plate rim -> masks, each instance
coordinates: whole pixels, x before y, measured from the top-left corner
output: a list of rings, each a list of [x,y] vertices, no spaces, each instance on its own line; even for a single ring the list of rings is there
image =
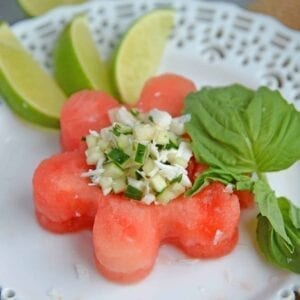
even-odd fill
[[[255,18],[260,18],[266,22],[267,22],[296,37],[296,38],[300,38],[300,32],[297,31],[286,26],[273,17],[260,13],[250,11],[246,9],[235,4],[231,3],[217,1],[215,2],[191,0],[194,2],[200,3],[202,2],[210,5],[214,7],[227,7],[228,9],[237,11]],[[94,1],[91,1],[86,3],[75,6],[67,5],[60,7],[56,8],[45,14],[41,16],[35,18],[22,20],[14,23],[10,26],[14,31],[22,27],[23,28],[27,26],[31,26],[40,24],[43,20],[50,17],[62,12],[66,10],[74,12],[79,11],[88,7],[92,6]],[[290,273],[291,277],[287,282],[291,282],[288,284],[292,284],[294,278],[298,279],[298,275]],[[124,0],[114,0],[115,3],[120,3],[124,4]],[[133,0],[126,0],[127,3],[135,1]],[[100,0],[103,2],[106,2],[110,0]],[[190,5],[187,2],[186,5]]]

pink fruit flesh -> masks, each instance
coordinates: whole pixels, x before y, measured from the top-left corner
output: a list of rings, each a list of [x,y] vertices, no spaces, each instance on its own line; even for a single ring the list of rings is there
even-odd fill
[[[173,117],[181,115],[183,108],[184,103],[183,99],[191,92],[196,91],[196,88],[193,82],[185,77],[173,74],[165,74],[151,78],[147,81],[143,89],[139,100],[136,107],[144,111],[148,111],[155,108],[166,111],[168,111]]]
[[[97,130],[110,125],[109,117],[107,111],[120,105],[114,98],[103,92],[91,91],[86,90],[75,93],[70,98],[63,107],[60,120],[61,128],[61,142],[63,150],[68,151],[76,149],[83,145],[82,138],[89,133],[89,130]]]
[[[254,197],[252,193],[246,190],[242,190],[240,191],[235,191],[234,194],[238,197],[240,204],[240,208],[242,209],[253,208],[255,204],[254,199]],[[193,183],[201,173],[208,169],[208,165],[201,163],[197,163],[193,156],[188,165],[188,174]]]
[[[135,201],[129,201],[122,196],[116,195],[109,195],[101,198],[93,229],[93,237],[96,260],[98,268],[102,274],[112,280],[124,282],[130,282],[139,280],[146,276],[152,268],[156,258],[160,243],[171,243],[179,247],[190,256],[201,258],[211,258],[223,256],[230,252],[236,244],[238,236],[237,229],[240,213],[238,198],[225,192],[222,184],[214,183],[207,187],[199,193],[191,198],[181,197],[164,206],[146,206]]]
[[[218,183],[213,183],[191,198],[180,197],[165,206],[145,205],[133,200],[129,201],[124,196],[111,194],[105,197],[99,188],[88,185],[89,180],[80,176],[89,168],[85,162],[85,156],[83,152],[84,144],[80,140],[91,130],[97,130],[110,125],[107,111],[119,105],[117,101],[103,92],[83,91],[73,95],[63,108],[61,116],[61,142],[64,150],[78,150],[57,155],[43,161],[36,170],[33,178],[34,200],[37,217],[41,225],[52,231],[61,233],[75,231],[93,226],[93,237],[97,267],[104,276],[112,280],[122,282],[133,282],[141,279],[149,273],[154,264],[160,244],[165,243],[170,243],[181,248],[184,252],[193,257],[208,258],[223,256],[230,252],[236,244],[238,237],[237,227],[240,213],[240,207],[237,196],[224,192],[224,186]],[[179,116],[183,108],[183,99],[187,94],[196,90],[195,85],[189,79],[171,73],[151,78],[146,84],[136,107],[146,111],[156,108],[167,111],[174,116]],[[189,167],[190,178],[195,179],[197,173],[201,173],[207,166],[192,162]]]
[[[241,209],[253,208],[255,204],[254,200],[254,196],[250,191],[244,190],[240,190],[242,191],[235,191],[234,193],[238,196],[240,203],[240,205]]]
[[[36,214],[41,225],[50,230],[56,232],[69,232],[92,227],[98,204],[98,200],[101,196],[102,192],[99,188],[88,185],[90,179],[81,177],[82,173],[89,169],[85,162],[85,157],[83,151],[79,150],[71,152],[66,152],[62,154],[55,155],[48,159],[42,161],[35,171],[33,179],[34,203],[35,204]]]

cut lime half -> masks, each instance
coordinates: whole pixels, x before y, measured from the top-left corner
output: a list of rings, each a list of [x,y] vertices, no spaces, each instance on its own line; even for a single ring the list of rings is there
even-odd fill
[[[100,55],[97,50],[88,26],[87,18],[81,15],[75,17],[62,33],[58,39],[56,48],[54,52],[54,72],[58,83],[68,95],[79,90],[88,89],[102,90],[111,93],[111,89],[107,65],[102,61]]]
[[[66,96],[49,74],[43,69],[39,65],[23,47],[6,24],[2,23],[0,26],[0,92],[7,103],[14,111],[24,118],[32,122],[49,127],[59,127],[59,118],[61,108],[66,98]]]
[[[151,12],[143,16],[135,22],[125,35],[120,44],[116,53],[114,64],[114,77],[116,85],[122,101],[129,104],[133,104],[137,101],[145,81],[150,77],[154,75],[157,70],[169,35],[172,29],[175,13],[175,11],[168,9],[159,9]]]
[[[38,16],[42,14],[55,7],[63,5],[78,4],[85,2],[87,0],[18,0],[19,3],[22,8],[25,12],[27,14],[30,16]]]

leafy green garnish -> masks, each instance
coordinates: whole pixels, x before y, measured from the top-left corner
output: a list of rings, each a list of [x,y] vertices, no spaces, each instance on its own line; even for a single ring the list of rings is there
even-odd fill
[[[294,206],[291,205],[289,209],[289,216],[292,222],[295,227],[295,228],[300,229],[300,208],[298,208]]]
[[[300,158],[300,115],[293,106],[285,101],[280,94],[263,87],[255,93],[248,89],[239,85],[233,85],[225,88],[204,88],[198,92],[190,94],[185,101],[185,113],[191,115],[191,121],[186,124],[186,129],[192,140],[192,148],[197,160],[218,167],[241,173],[260,173],[281,170],[287,168]]]
[[[211,182],[217,181],[222,183],[225,185],[230,184],[234,185],[236,190],[251,190],[254,183],[250,177],[245,175],[239,174],[234,173],[228,170],[221,169],[217,167],[210,167],[210,168],[201,173],[194,182],[192,188],[185,193],[187,196],[191,196],[197,193]]]
[[[281,197],[278,200],[280,210],[283,217],[285,226],[285,230],[293,246],[293,251],[290,251],[290,247],[282,237],[275,231],[270,222],[267,218],[261,215],[258,216],[257,235],[257,240],[260,248],[263,253],[267,259],[272,263],[282,268],[287,269],[296,273],[300,273],[300,235],[299,228],[297,229],[294,225],[290,217],[289,213],[291,208],[294,207],[286,198]]]
[[[255,200],[258,205],[259,210],[261,215],[266,217],[271,224],[274,230],[292,247],[291,241],[286,232],[285,227],[284,220],[280,209],[278,200],[273,190],[266,183],[259,179],[254,185],[254,190]],[[293,249],[290,250],[293,251]]]
[[[290,239],[286,233],[284,222],[275,193],[264,180],[260,179],[254,180],[248,176],[213,167],[211,167],[200,174],[195,181],[191,189],[185,193],[188,197],[196,193],[206,186],[211,182],[217,181],[222,183],[225,185],[231,184],[235,190],[248,190],[253,192],[255,196],[255,200],[258,205],[261,215],[266,216],[274,228],[288,243],[292,252],[292,244]],[[295,220],[299,221],[298,216],[300,210],[291,205],[291,212]]]
[[[287,168],[300,159],[300,113],[283,99],[279,92],[274,92],[262,86],[255,92],[236,84],[227,87],[219,88],[205,88],[195,93],[188,95],[185,101],[185,113],[191,115],[191,121],[186,124],[186,129],[192,140],[192,147],[197,161],[205,163],[212,166],[197,178],[192,187],[186,194],[191,195],[197,192],[211,181],[218,181],[224,184],[232,184],[235,190],[248,190],[253,192],[260,211],[257,230],[257,240],[262,251],[269,260],[277,265],[299,273],[300,265],[300,208],[295,207],[291,202],[284,198],[277,198],[274,192],[269,185],[263,173],[281,170]],[[257,175],[255,179],[244,174],[252,174]]]

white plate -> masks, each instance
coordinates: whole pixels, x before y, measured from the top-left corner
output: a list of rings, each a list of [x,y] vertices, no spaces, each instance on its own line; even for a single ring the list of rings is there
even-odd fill
[[[90,232],[64,235],[57,235],[44,231],[37,225],[33,212],[31,180],[34,169],[42,159],[59,151],[59,132],[39,128],[23,122],[10,112],[4,104],[0,108],[1,165],[0,174],[0,285],[3,289],[1,299],[37,300],[48,299],[82,300],[147,299],[254,299],[293,299],[293,289],[299,288],[299,276],[273,268],[259,254],[255,245],[255,211],[243,211],[240,226],[240,240],[234,251],[228,256],[215,260],[190,260],[173,247],[162,246],[154,269],[150,275],[140,283],[132,285],[119,285],[107,281],[96,271],[93,261],[93,252]],[[134,18],[155,7],[171,4],[178,10],[176,28],[166,50],[160,72],[171,71],[185,75],[195,81],[199,87],[203,85],[223,85],[237,81],[251,87],[266,84],[274,88],[280,88],[284,95],[299,108],[300,104],[300,58],[296,54],[300,49],[300,34],[284,27],[270,18],[247,12],[231,5],[198,1],[125,1],[121,0],[107,1],[102,0],[71,8],[61,8],[39,18],[22,22],[13,26],[13,30],[41,64],[51,72],[51,53],[54,41],[64,24],[76,13],[84,11],[88,14],[91,27],[98,47],[107,56],[123,31]],[[300,187],[298,181],[300,170],[299,164],[289,170],[270,176],[271,182],[279,194],[286,195],[299,204]]]

